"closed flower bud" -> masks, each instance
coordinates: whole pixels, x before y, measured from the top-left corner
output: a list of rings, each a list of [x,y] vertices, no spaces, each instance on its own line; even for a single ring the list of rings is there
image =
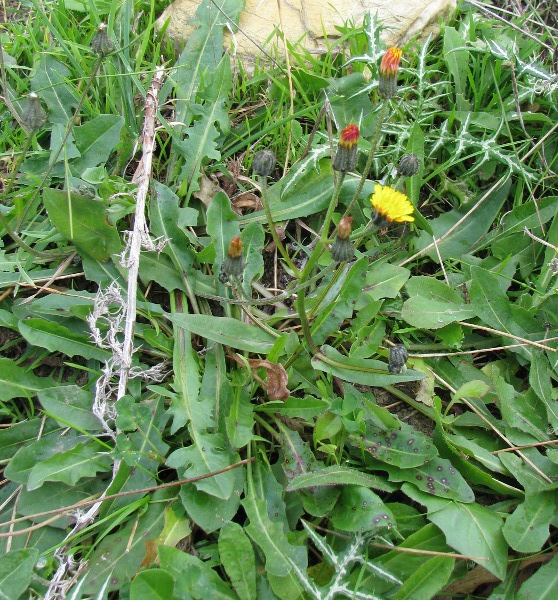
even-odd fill
[[[404,373],[407,369],[406,362],[408,358],[408,354],[407,350],[404,345],[399,344],[390,348],[389,354],[389,358],[388,369],[390,373],[395,374],[400,374]]]
[[[47,119],[46,113],[40,103],[38,96],[35,92],[30,92],[28,99],[28,103],[21,116],[22,122],[27,129],[27,130],[32,131],[40,129],[45,123]]]
[[[349,124],[346,128],[341,131],[338,149],[333,162],[333,169],[337,171],[341,171],[345,172],[354,170],[357,161],[358,151],[357,145],[360,134],[358,126],[355,124]]]
[[[254,172],[255,173],[260,176],[267,177],[272,173],[275,167],[276,163],[276,158],[274,153],[270,150],[262,150],[257,152],[254,158],[252,167]]]
[[[405,153],[401,158],[398,163],[397,167],[397,171],[399,175],[406,177],[410,177],[415,175],[418,173],[420,165],[420,160],[415,154],[411,153]]]
[[[348,216],[341,219],[338,226],[337,230],[337,234],[341,239],[345,239],[349,237],[352,232],[352,225],[353,217]]]
[[[352,231],[352,217],[344,217],[340,222],[337,229],[337,234],[330,251],[332,259],[336,262],[346,262],[350,260],[354,257],[354,246],[350,239],[350,235]]]
[[[107,25],[104,23],[100,23],[96,34],[91,42],[91,47],[95,53],[101,57],[104,57],[111,53],[115,50],[115,46],[111,39],[109,38],[107,30]]]
[[[229,276],[234,276],[239,277],[242,275],[244,268],[244,262],[242,256],[242,242],[239,236],[235,236],[231,241],[229,245],[228,252],[221,267],[221,272],[218,278],[223,282],[227,280]]]
[[[387,99],[394,97],[397,92],[397,78],[399,66],[402,55],[402,50],[398,48],[392,47],[387,50],[382,59],[379,70],[379,94],[382,98]]]

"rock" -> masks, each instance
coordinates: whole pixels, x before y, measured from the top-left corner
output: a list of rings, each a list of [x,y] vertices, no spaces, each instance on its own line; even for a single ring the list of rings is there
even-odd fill
[[[262,54],[260,49],[276,42],[275,28],[284,31],[287,39],[292,42],[299,42],[312,53],[324,52],[326,36],[329,42],[340,35],[335,26],[341,26],[348,21],[361,25],[365,15],[377,13],[385,28],[381,36],[388,46],[402,46],[415,36],[425,37],[431,33],[439,33],[439,21],[452,13],[456,6],[456,0],[406,0],[400,3],[389,0],[336,0],[335,4],[322,0],[281,0],[281,11],[276,0],[246,0],[245,8],[241,15],[239,28],[232,41],[230,32],[226,32],[227,44],[235,48],[238,56],[249,63]],[[156,23],[160,29],[169,20],[167,34],[180,45],[193,29],[188,25],[201,0],[175,0],[163,13]]]

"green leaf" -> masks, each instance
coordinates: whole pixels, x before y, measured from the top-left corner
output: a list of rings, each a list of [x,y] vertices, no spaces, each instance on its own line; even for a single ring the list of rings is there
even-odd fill
[[[0,597],[3,600],[18,600],[22,594],[26,591],[31,581],[33,570],[38,558],[39,552],[36,548],[31,548],[20,550],[14,550],[3,555],[0,565]]]
[[[319,161],[317,169],[310,169],[301,175],[295,168],[281,181],[269,187],[268,196],[273,219],[276,224],[287,220],[309,216],[326,209],[331,198],[331,192],[333,185],[333,172],[330,158]],[[239,219],[241,224],[258,223],[266,223],[266,216],[264,211],[259,211]],[[282,197],[282,189],[288,187],[288,192]]]
[[[20,322],[19,326],[20,332],[25,339],[31,344],[44,348],[52,352],[60,352],[70,357],[77,356],[81,356],[87,359],[93,359],[103,362],[107,360],[111,357],[110,351],[95,346],[88,336],[70,331],[67,327],[41,318],[32,318]]]
[[[353,444],[360,445],[376,459],[396,467],[405,468],[418,467],[437,457],[437,449],[429,438],[409,425],[401,424],[401,428],[388,429],[372,426],[367,427],[365,437],[355,437]]]
[[[539,493],[526,497],[524,502],[518,506],[512,514],[508,516],[503,528],[503,534],[507,541],[514,550],[524,553],[539,552],[549,536],[549,526],[555,515],[555,501],[554,492],[550,493]]]
[[[400,290],[410,277],[410,270],[388,263],[383,263],[368,271],[366,277],[366,285],[363,289],[375,300],[379,300],[385,298],[394,298],[398,296]]]
[[[65,435],[61,435],[60,430],[57,426],[54,430],[50,425],[48,433],[43,432],[42,436],[38,439],[25,445],[19,449],[10,461],[5,470],[5,477],[15,482],[23,484],[27,484],[31,471],[41,462],[56,456],[59,453],[64,453],[71,450],[84,439],[73,430],[68,431]]]
[[[408,369],[404,374],[394,375],[387,370],[387,364],[377,360],[357,359],[345,357],[332,347],[324,345],[316,356],[312,360],[312,365],[315,369],[329,373],[343,380],[363,385],[379,387],[407,381],[416,381],[424,378],[424,374]]]
[[[174,94],[176,110],[175,121],[189,126],[193,116],[191,110],[195,102],[202,75],[209,73],[215,69],[221,60],[223,53],[223,40],[224,30],[238,21],[241,12],[244,8],[244,2],[240,0],[220,0],[218,11],[208,0],[204,0],[199,5],[194,18],[194,24],[198,27],[188,37],[185,47],[175,64],[175,69],[171,72],[161,91],[160,102],[164,102],[171,92],[172,88],[176,86]]]
[[[185,132],[187,138],[182,141],[173,143],[173,149],[185,158],[179,178],[182,183],[179,189],[179,195],[186,195],[187,202],[192,194],[200,189],[198,181],[201,175],[203,164],[209,159],[219,160],[222,156],[218,150],[217,141],[221,133],[226,133],[229,125],[226,103],[228,94],[232,85],[232,80],[229,55],[225,55],[214,69],[206,73],[207,85],[204,85],[204,91],[211,90],[210,97],[202,104],[190,105],[190,110],[198,119]],[[219,129],[215,126],[219,123]]]
[[[245,292],[251,296],[251,282],[258,279],[263,275],[264,269],[264,255],[263,251],[265,240],[265,236],[263,228],[259,223],[251,223],[245,227],[242,233],[242,239],[244,251],[244,259],[246,264],[243,275],[243,287]]]
[[[299,475],[291,479],[285,491],[294,491],[313,487],[337,485],[355,485],[372,488],[383,491],[390,492],[395,490],[395,487],[378,477],[364,472],[339,465],[332,466]]]
[[[28,490],[38,489],[45,481],[58,481],[72,486],[83,477],[94,477],[98,471],[110,471],[113,460],[108,454],[100,454],[96,451],[97,445],[92,443],[80,443],[70,450],[55,455],[37,464],[31,469],[27,485]]]
[[[228,248],[231,241],[234,237],[239,235],[239,230],[238,217],[232,210],[230,201],[226,194],[219,192],[212,199],[207,211],[207,232],[211,237],[215,245],[216,256],[215,267],[220,267],[228,253]]]
[[[471,271],[472,281],[470,292],[471,307],[477,316],[490,326],[501,331],[526,338],[527,334],[518,323],[512,311],[509,299],[499,285],[499,277],[494,273],[480,267],[472,266]],[[529,358],[531,354],[530,349],[520,348],[516,351]]]
[[[306,550],[301,547],[292,546],[288,541],[282,526],[279,522],[272,522],[268,516],[266,499],[254,497],[253,493],[249,493],[242,503],[250,522],[245,528],[246,532],[261,549],[266,556],[266,570],[270,573],[281,577],[289,574],[292,568],[291,560],[298,560],[303,551],[306,556]]]
[[[233,522],[229,522],[220,530],[218,545],[221,562],[225,571],[229,577],[234,588],[241,600],[256,600],[256,571],[254,550],[250,541],[241,526]]]
[[[121,589],[123,585],[133,579],[146,555],[146,544],[157,539],[164,525],[165,508],[174,496],[174,491],[162,490],[153,495],[153,501],[148,503],[145,512],[137,519],[130,519],[124,527],[104,537],[92,553],[89,561],[83,590],[84,594],[96,594],[103,582],[109,578],[109,591]],[[126,505],[130,505],[130,499],[126,498]],[[160,546],[159,551],[168,547]],[[147,498],[140,502],[146,503]]]
[[[455,224],[463,218],[470,206],[454,209],[443,214],[436,218],[429,221],[437,241],[437,248],[430,249],[427,254],[432,260],[439,262],[438,252],[442,260],[457,259],[463,255],[470,252],[478,241],[482,239],[489,230],[508,196],[511,185],[511,177],[500,186],[485,199],[476,210],[448,235],[441,239]],[[417,250],[421,250],[432,243],[432,235],[423,232],[415,242]],[[481,198],[472,200],[472,205]]]
[[[197,315],[173,314],[168,317],[172,322],[192,333],[233,348],[261,354],[266,354],[273,348],[275,340],[270,334],[252,325],[227,317],[217,317],[209,315]]]
[[[130,590],[130,600],[169,600],[173,598],[174,582],[172,575],[163,569],[150,569],[139,573],[133,578]]]
[[[444,29],[444,42],[443,55],[454,82],[456,95],[464,99],[469,88],[469,83],[467,77],[469,54],[466,41],[462,36],[455,28],[446,26]],[[458,106],[458,110],[463,110],[468,108],[468,104],[462,101],[460,106]]]
[[[31,89],[36,92],[48,107],[49,119],[51,123],[62,123],[65,127],[72,116],[73,111],[78,102],[78,100],[72,87],[67,83],[71,78],[72,75],[69,69],[61,63],[51,54],[42,54],[34,74],[31,78]]]
[[[105,165],[120,139],[120,133],[124,123],[124,117],[119,115],[105,114],[97,116],[83,125],[74,127],[72,131],[75,140],[75,144],[81,156],[73,161],[71,166],[73,171],[79,176],[87,169],[101,165]]]
[[[237,597],[213,569],[199,558],[176,548],[165,546],[159,546],[159,556],[161,567],[173,577],[175,594],[180,598],[202,600],[233,600]]]
[[[410,297],[403,305],[402,316],[408,323],[416,327],[431,329],[439,329],[453,322],[466,319],[475,316],[471,307],[467,305],[459,294],[445,283],[430,277],[421,276],[411,278],[406,285],[406,290]]]
[[[558,555],[556,555],[545,565],[544,565],[522,585],[515,595],[515,600],[553,600],[558,593]]]
[[[558,402],[553,396],[553,386],[550,374],[551,372],[549,361],[540,351],[536,350],[532,352],[531,366],[529,373],[529,384],[533,390],[545,406],[548,421],[554,430],[558,430]]]
[[[399,469],[388,464],[382,464],[381,469],[388,472],[390,481],[408,481],[424,492],[443,498],[452,499],[467,503],[474,502],[474,493],[466,481],[449,460],[435,457],[421,466],[407,469]]]
[[[92,413],[93,394],[75,385],[48,388],[38,392],[38,396],[43,408],[50,416],[64,425],[70,425],[80,430],[89,431],[97,431],[103,428],[98,418]]]
[[[354,485],[344,487],[340,497],[331,514],[331,521],[335,528],[351,532],[377,531],[385,528],[389,528],[395,525],[395,520],[391,512],[384,504],[379,496],[367,488]]]
[[[234,487],[230,497],[224,500],[196,489],[196,485],[191,485],[183,486],[180,492],[180,499],[190,518],[207,533],[211,533],[218,530],[233,519],[237,513],[240,505],[240,498],[243,492],[245,483],[245,469],[241,468],[237,468],[233,470],[234,476]]]
[[[17,397],[30,398],[36,395],[39,390],[51,387],[55,384],[54,380],[49,377],[38,377],[29,369],[18,366],[13,360],[4,357],[0,357],[0,400],[7,401]]]
[[[173,332],[174,341],[173,358],[173,369],[175,377],[173,385],[176,394],[171,395],[172,401],[169,411],[173,417],[171,433],[175,433],[188,423],[193,427],[195,432],[201,432],[214,424],[211,415],[211,407],[205,406],[199,401],[200,379],[200,369],[197,356],[192,346],[190,333],[178,323],[174,323]],[[182,317],[189,316],[177,311],[174,316]]]
[[[406,322],[415,327],[426,329],[439,329],[451,323],[464,320],[475,316],[473,310],[463,303],[458,305],[429,299],[422,296],[413,296],[404,302],[401,316]]]
[[[434,557],[421,564],[417,569],[408,579],[406,579],[395,595],[393,600],[431,600],[448,582],[456,561],[452,558],[440,557]]]
[[[310,419],[320,414],[330,406],[329,402],[320,398],[309,396],[302,398],[291,396],[285,402],[279,401],[270,402],[254,407],[256,412],[261,412],[275,414],[304,419]]]
[[[121,246],[120,238],[117,228],[109,223],[107,208],[102,200],[83,196],[74,192],[45,188],[43,192],[43,201],[51,221],[63,238],[73,242],[80,251],[101,262],[109,260],[111,256],[120,252]]]
[[[190,478],[206,474],[226,468],[235,462],[238,456],[227,451],[221,434],[198,433],[195,438],[195,443],[187,447],[179,448],[171,453],[167,459],[167,466],[178,470],[181,478]],[[220,499],[227,500],[233,492],[234,484],[234,474],[231,470],[213,477],[207,478],[195,483],[196,488]]]
[[[239,449],[247,445],[253,437],[253,428],[254,424],[253,407],[250,401],[248,394],[242,394],[238,390],[233,399],[228,417],[226,421],[227,433],[230,442],[233,447]]]
[[[56,427],[52,421],[49,421],[45,424],[43,419],[39,418],[34,418],[27,421],[22,421],[15,423],[9,427],[0,429],[0,461],[5,461],[13,457],[18,450],[28,442],[35,440],[39,437],[39,432],[44,433],[42,425],[47,425],[47,432]]]
[[[150,228],[154,236],[165,238],[169,240],[162,252],[170,257],[178,275],[182,273],[189,273],[194,260],[194,254],[189,239],[179,226],[180,212],[178,196],[171,191],[168,187],[158,182],[152,182],[155,193],[152,197],[149,206]]]
[[[443,531],[448,544],[462,554],[473,557],[476,562],[501,579],[505,578],[508,556],[508,551],[506,542],[502,534],[502,519],[496,512],[476,503],[466,504],[455,502],[448,502],[445,507],[428,515],[430,520]]]

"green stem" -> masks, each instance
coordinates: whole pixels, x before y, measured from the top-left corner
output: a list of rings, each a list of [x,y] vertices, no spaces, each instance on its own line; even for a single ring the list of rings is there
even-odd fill
[[[271,234],[278,250],[293,273],[298,279],[301,274],[300,270],[293,263],[276,231],[272,215],[267,196],[267,177],[261,177],[260,181],[262,185],[262,191],[261,196],[262,202],[266,215]]]
[[[329,228],[334,211],[337,205],[340,193],[346,173],[342,171],[337,181],[322,227],[321,234],[308,261],[299,277],[299,285],[304,285],[311,276],[314,269],[321,255],[325,249],[328,239],[328,234]],[[303,333],[309,351],[312,355],[317,353],[318,349],[312,338],[310,326],[305,304],[305,294],[301,293],[297,297],[295,305],[300,320]]]
[[[356,201],[360,198],[360,194],[363,188],[372,165],[376,150],[381,134],[383,125],[386,118],[389,105],[389,100],[384,100],[379,110],[374,135],[372,139],[369,153],[367,161],[357,188],[345,212],[344,217],[351,213],[350,212]]]

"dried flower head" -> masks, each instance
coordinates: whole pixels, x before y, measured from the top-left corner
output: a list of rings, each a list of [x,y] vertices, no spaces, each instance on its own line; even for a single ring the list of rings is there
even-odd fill
[[[30,92],[28,99],[28,103],[21,116],[22,123],[30,132],[41,128],[45,123],[47,119],[46,113],[40,103],[38,96],[35,92]]]
[[[91,46],[94,52],[100,57],[104,57],[111,53],[116,49],[114,44],[108,35],[107,29],[107,25],[104,23],[100,23],[96,34],[93,38],[91,42]]]
[[[382,218],[390,222],[414,222],[414,207],[406,195],[390,187],[375,184],[374,192],[370,199],[372,205],[377,214],[377,217]]]
[[[340,132],[339,146],[333,162],[333,168],[338,171],[343,171],[345,172],[354,170],[357,161],[358,141],[360,136],[359,127],[355,124],[350,124]]]
[[[276,163],[276,157],[274,153],[270,150],[262,150],[257,152],[254,158],[252,167],[254,172],[259,176],[268,177],[272,172],[275,167]]]
[[[379,70],[379,93],[382,98],[388,99],[394,97],[397,92],[397,76],[402,55],[402,51],[400,48],[392,47],[387,50],[382,58]]]

